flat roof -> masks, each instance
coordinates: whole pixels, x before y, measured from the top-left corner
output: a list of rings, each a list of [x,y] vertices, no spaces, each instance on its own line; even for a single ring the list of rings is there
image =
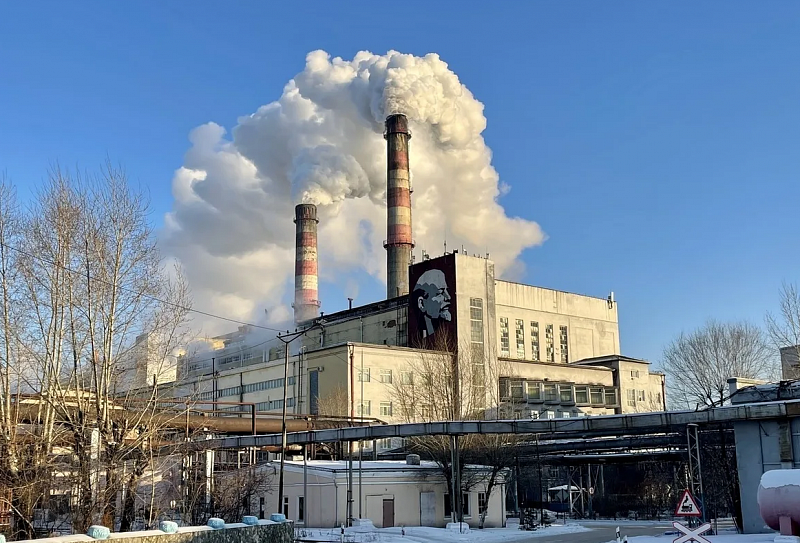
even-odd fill
[[[607,302],[608,298],[601,297],[595,296],[574,292],[558,289],[535,285],[532,285],[518,282],[499,279],[495,279],[495,283],[505,283],[509,284],[541,289],[566,294],[590,298],[597,300],[601,300]],[[616,303],[616,300],[613,302]]]

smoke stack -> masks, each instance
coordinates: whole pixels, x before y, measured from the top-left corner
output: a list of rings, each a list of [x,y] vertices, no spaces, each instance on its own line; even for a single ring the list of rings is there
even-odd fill
[[[387,117],[385,124],[385,137],[387,144],[387,239],[384,245],[387,251],[387,299],[409,293],[409,268],[413,246],[412,233],[408,144],[410,137],[407,118],[402,114],[395,114]]]
[[[314,204],[300,204],[295,207],[296,241],[295,284],[294,319],[296,324],[316,318],[319,313],[318,282],[317,245],[317,210]]]

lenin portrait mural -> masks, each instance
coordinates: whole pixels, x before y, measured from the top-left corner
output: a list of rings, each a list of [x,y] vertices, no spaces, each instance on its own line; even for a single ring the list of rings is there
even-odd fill
[[[410,266],[410,288],[408,313],[409,317],[409,346],[430,349],[456,348],[456,303],[455,290],[456,284],[454,255],[446,255],[439,258],[428,260]]]

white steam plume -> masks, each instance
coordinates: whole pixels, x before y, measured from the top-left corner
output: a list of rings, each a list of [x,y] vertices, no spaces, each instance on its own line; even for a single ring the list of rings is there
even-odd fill
[[[437,254],[446,231],[449,245],[482,251],[488,249],[499,270],[520,273],[520,252],[543,241],[543,234],[536,222],[507,216],[497,200],[503,186],[491,162],[491,152],[481,135],[486,126],[483,107],[436,54],[417,57],[392,51],[383,56],[361,51],[353,60],[333,59],[321,50],[307,55],[305,69],[286,85],[280,98],[239,119],[231,138],[225,138],[225,130],[212,122],[194,129],[190,135],[191,146],[173,180],[174,205],[165,220],[164,241],[169,252],[184,264],[198,305],[233,318],[249,319],[267,307],[274,322],[286,322],[291,314],[284,295],[293,280],[294,248],[293,204],[303,201],[319,205],[320,279],[345,281],[344,273],[360,268],[385,281],[385,252],[381,244],[386,234],[386,148],[382,134],[386,115],[403,112],[408,117],[412,133],[410,160],[413,189],[413,227],[417,248]]]

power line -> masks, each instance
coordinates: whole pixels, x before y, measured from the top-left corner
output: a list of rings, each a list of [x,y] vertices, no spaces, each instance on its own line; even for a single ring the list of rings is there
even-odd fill
[[[120,285],[114,285],[112,282],[86,274],[90,280],[99,282],[155,301],[186,311],[238,324],[271,331],[283,334],[283,330],[238,320],[184,306],[144,293],[135,291],[127,287]],[[6,243],[0,241],[0,245],[6,248],[49,265],[57,267],[69,272],[83,276],[85,275],[82,271],[78,271],[61,264],[51,261],[43,257],[35,255]]]

